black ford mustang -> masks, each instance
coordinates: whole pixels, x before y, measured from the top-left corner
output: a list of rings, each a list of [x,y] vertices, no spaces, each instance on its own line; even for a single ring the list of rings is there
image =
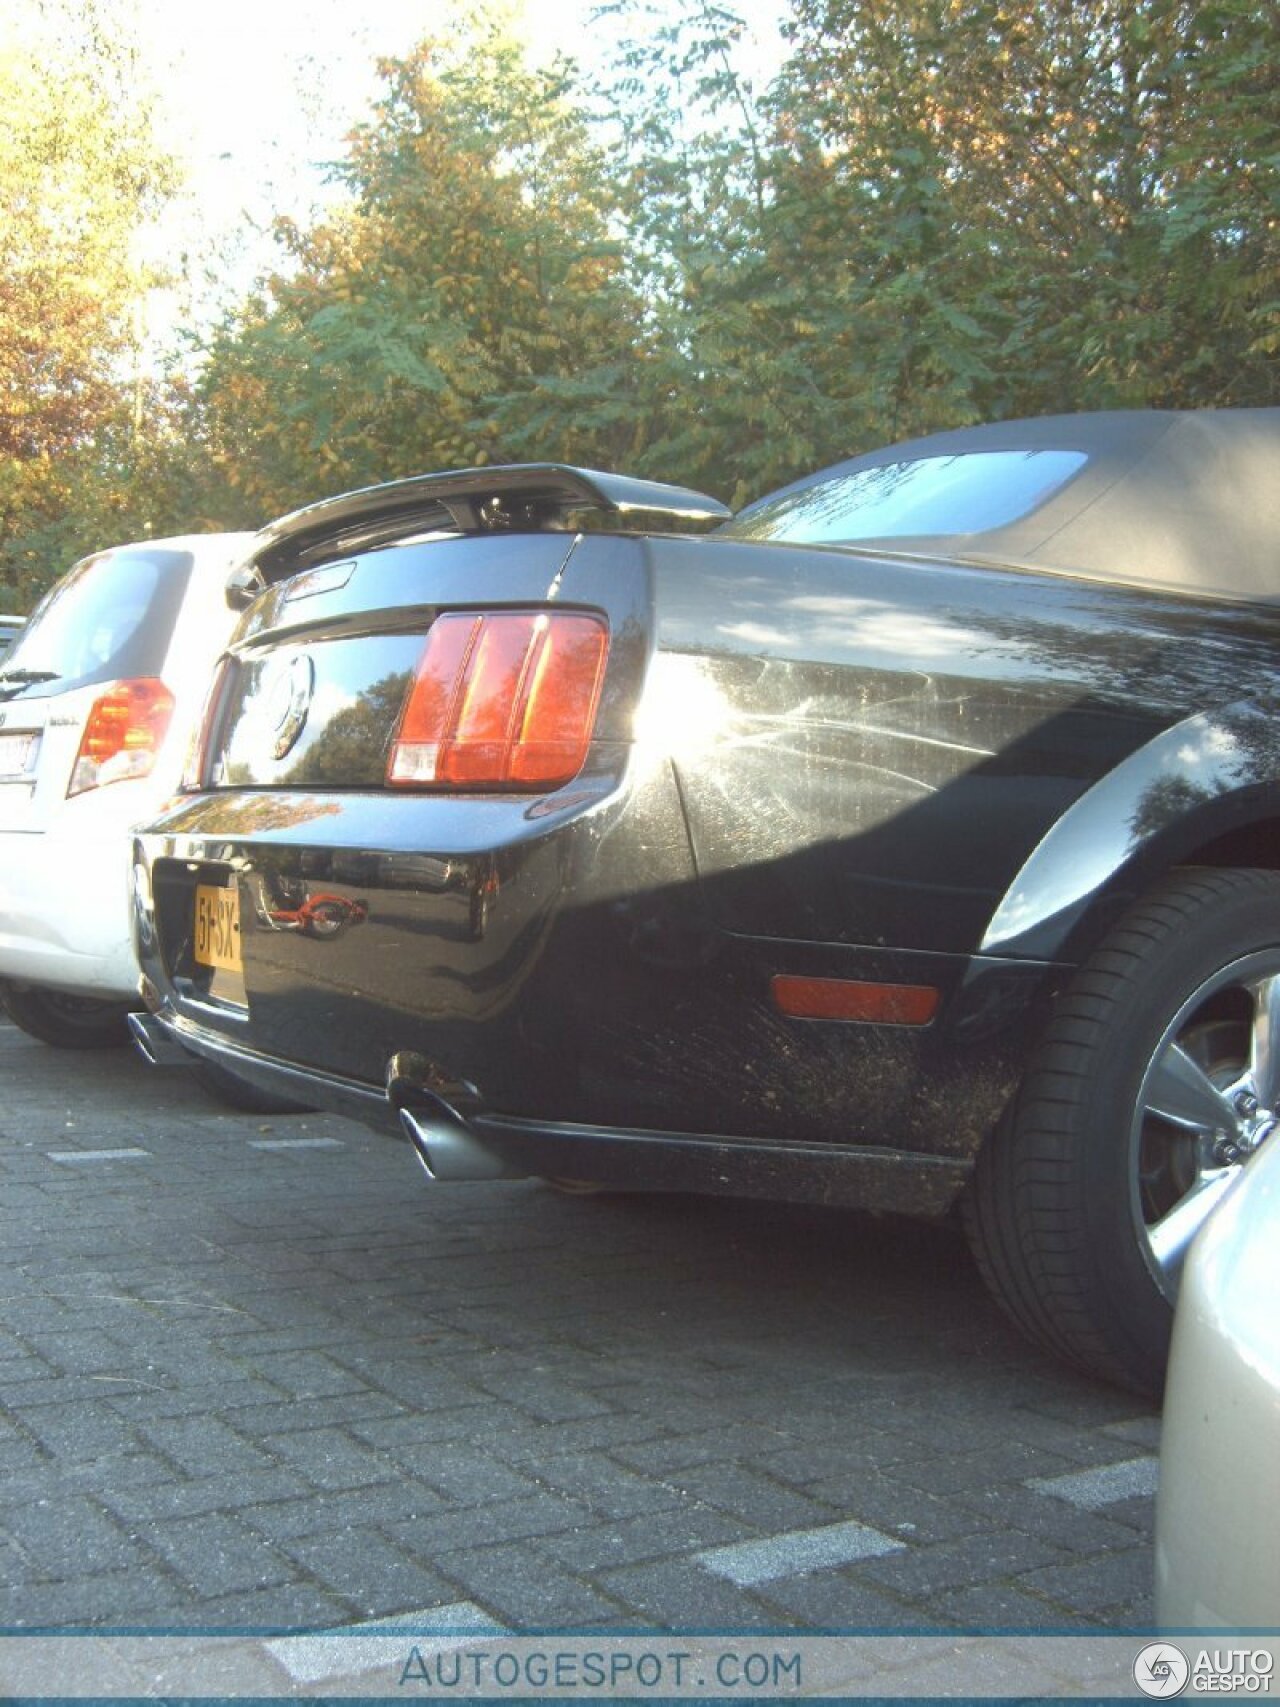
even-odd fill
[[[698,493],[554,465],[416,477],[322,502],[268,527],[228,593],[247,610],[215,684],[186,796],[136,844],[143,1049],[163,1058],[179,1044],[264,1087],[407,1133],[437,1179],[514,1175],[775,1197],[939,1216],[960,1205],[987,1280],[1024,1330],[1089,1370],[1145,1388],[1160,1383],[1177,1276],[1191,1236],[1280,1113],[1280,410],[1069,416],[952,432],[863,456],[805,479],[732,517]]]

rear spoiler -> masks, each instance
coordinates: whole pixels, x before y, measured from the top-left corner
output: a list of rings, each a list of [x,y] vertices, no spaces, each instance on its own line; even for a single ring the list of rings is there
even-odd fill
[[[500,466],[420,475],[357,490],[317,502],[274,521],[259,533],[245,566],[236,571],[228,585],[228,602],[243,606],[263,587],[311,566],[425,532],[538,531],[566,528],[572,513],[591,509],[643,528],[644,518],[692,529],[728,520],[733,512],[713,497],[679,486],[549,463]]]

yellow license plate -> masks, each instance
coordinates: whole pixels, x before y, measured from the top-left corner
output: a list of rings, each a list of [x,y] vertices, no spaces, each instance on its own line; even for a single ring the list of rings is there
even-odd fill
[[[195,901],[193,951],[195,960],[202,965],[237,972],[242,970],[240,921],[238,888],[199,884],[195,888]]]

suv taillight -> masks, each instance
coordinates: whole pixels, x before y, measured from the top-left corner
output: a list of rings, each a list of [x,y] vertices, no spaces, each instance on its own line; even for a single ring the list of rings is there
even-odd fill
[[[584,764],[592,735],[609,644],[608,628],[602,617],[580,612],[545,610],[536,612],[446,613],[433,623],[396,731],[387,767],[387,781],[394,786],[443,789],[532,789],[558,786],[570,780]]]
[[[89,712],[67,790],[68,797],[108,784],[147,775],[153,767],[173,714],[174,697],[161,681],[152,677],[114,682],[99,695]]]

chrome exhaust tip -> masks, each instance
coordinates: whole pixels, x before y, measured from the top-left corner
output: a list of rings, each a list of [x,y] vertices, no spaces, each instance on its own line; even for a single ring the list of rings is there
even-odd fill
[[[413,1051],[399,1051],[391,1057],[386,1070],[386,1096],[427,1175],[434,1181],[475,1181],[526,1177],[523,1169],[513,1166],[483,1142],[467,1122],[466,1112],[479,1108],[480,1098],[475,1086],[448,1074],[439,1064]]]
[[[152,1014],[132,1012],[127,1015],[127,1021],[134,1045],[138,1052],[149,1065],[159,1067],[192,1067],[192,1056],[182,1045],[175,1041],[158,1019]]]
[[[461,1120],[444,1112],[431,1112],[400,1107],[399,1120],[424,1170],[431,1179],[438,1182],[477,1181],[522,1177],[519,1171],[479,1141]]]

